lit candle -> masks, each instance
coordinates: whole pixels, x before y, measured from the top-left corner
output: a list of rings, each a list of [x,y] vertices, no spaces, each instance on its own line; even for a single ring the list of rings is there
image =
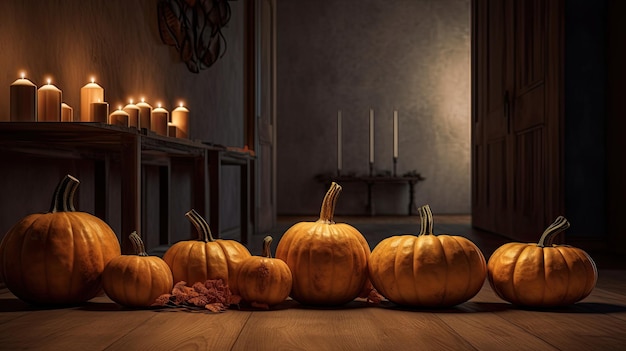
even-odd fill
[[[64,122],[73,122],[73,108],[66,104],[67,103],[62,103],[61,106],[61,121]]]
[[[398,158],[398,111],[394,109],[393,114],[393,158],[396,159]]]
[[[108,123],[109,107],[108,103],[99,101],[90,103],[89,107],[90,105],[88,116],[92,116],[90,122]]]
[[[168,122],[168,136],[173,137],[180,137],[180,130],[174,123],[170,122]]]
[[[38,89],[37,102],[38,110],[37,108],[38,121],[44,121],[57,122],[61,121],[61,114],[62,92],[55,85],[51,84],[51,80],[47,79],[47,84],[42,86]]]
[[[169,113],[166,109],[162,108],[160,103],[157,104],[158,107],[152,110],[151,119],[151,129],[160,135],[167,136],[168,132]]]
[[[129,114],[123,110],[121,105],[117,107],[119,109],[115,111],[109,115],[109,124],[128,127],[129,125]]]
[[[369,130],[370,140],[369,161],[372,165],[374,162],[374,111],[370,107]]]
[[[144,128],[150,130],[151,128],[151,120],[152,106],[145,102],[143,97],[142,99],[141,97],[141,101],[135,105],[139,108],[139,128],[142,129]]]
[[[171,116],[172,122],[178,129],[176,136],[182,138],[188,138],[188,122],[189,110],[183,106],[182,101],[177,108],[172,111]]]
[[[338,171],[341,171],[342,167],[342,111],[338,109],[337,116],[337,167]]]
[[[20,78],[11,84],[10,89],[10,115],[9,117],[10,121],[37,121],[37,106],[36,102],[37,94],[37,87],[29,80],[25,78],[25,74],[23,72]]]
[[[130,102],[123,109],[123,111],[127,113],[129,115],[129,119],[128,124],[130,127],[139,128],[139,118],[140,110],[138,106],[134,104],[132,99],[130,99]]]
[[[96,83],[94,78],[92,78],[90,83],[87,84],[81,88],[81,102],[80,117],[80,121],[85,122],[101,122],[95,120],[90,104],[94,103],[98,103],[104,100],[104,90],[101,86]],[[106,118],[108,115],[108,105],[106,113],[104,117],[104,122],[106,122]],[[100,114],[98,117],[102,117]],[[104,107],[100,107],[101,109]]]

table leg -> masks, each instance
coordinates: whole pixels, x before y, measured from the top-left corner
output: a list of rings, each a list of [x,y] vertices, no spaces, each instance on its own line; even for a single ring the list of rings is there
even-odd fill
[[[368,182],[367,185],[368,191],[367,210],[370,216],[374,216],[375,214],[375,206],[373,200],[372,194],[372,190],[374,183],[370,182]]]
[[[141,173],[141,153],[140,136],[132,134],[123,136],[121,142],[121,231],[122,253],[129,254],[133,251],[132,245],[128,237],[133,231],[137,231],[145,240],[145,236],[141,231],[141,181],[140,177]]]

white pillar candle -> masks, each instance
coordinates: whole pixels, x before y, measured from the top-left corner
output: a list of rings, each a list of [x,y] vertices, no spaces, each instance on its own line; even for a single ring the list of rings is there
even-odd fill
[[[152,110],[151,119],[151,130],[155,131],[158,135],[168,136],[168,130],[169,114],[167,110],[161,107],[161,103],[157,104],[158,107]]]
[[[91,106],[90,104],[104,101],[104,90],[101,86],[96,83],[94,78],[92,78],[90,83],[87,84],[81,88],[81,102],[80,117],[80,121],[85,122],[97,122],[94,117],[91,113]],[[107,113],[105,116],[105,122],[108,115],[108,105],[107,107]],[[103,116],[97,116],[101,118]]]
[[[338,171],[341,171],[342,167],[342,111],[338,109],[337,116],[337,167]]]
[[[374,164],[374,113],[373,109],[370,109],[369,128],[369,134],[370,138],[368,139],[370,140],[369,147],[370,145],[369,154],[369,162]]]
[[[67,103],[62,103],[61,106],[61,121],[64,122],[72,122],[74,121],[73,116],[73,108],[66,104]]]
[[[93,102],[88,106],[90,106],[88,115],[92,117],[90,122],[108,123],[109,108],[109,104],[105,102],[97,101],[98,102]]]
[[[138,106],[134,104],[132,99],[130,99],[130,102],[123,109],[123,111],[127,113],[129,116],[129,124],[128,122],[129,127],[139,128],[139,118],[140,110]]]
[[[398,111],[394,109],[393,114],[393,158],[398,158]]]
[[[182,102],[178,107],[172,111],[171,116],[171,122],[178,128],[176,137],[184,138],[188,138],[189,129],[188,126],[188,122],[189,110],[182,105]]]
[[[37,121],[37,105],[36,101],[37,93],[37,88],[35,84],[26,78],[24,73],[22,73],[21,78],[12,83],[10,87],[10,115],[9,117],[10,121]]]
[[[168,122],[168,136],[176,138],[176,137],[180,137],[180,130],[174,123],[170,122]]]
[[[61,122],[62,91],[52,84],[50,79],[48,79],[46,84],[42,86],[38,89],[37,102],[37,111],[38,121]]]
[[[129,114],[122,109],[122,106],[119,106],[118,109],[113,112],[109,115],[109,124],[128,127],[129,125]]]
[[[143,129],[144,128],[150,130],[151,128],[151,120],[152,106],[145,102],[143,97],[140,102],[135,105],[139,108],[139,128]]]

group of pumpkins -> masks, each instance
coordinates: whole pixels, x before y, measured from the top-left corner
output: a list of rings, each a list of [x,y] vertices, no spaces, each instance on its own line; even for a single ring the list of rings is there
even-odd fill
[[[372,251],[361,233],[349,224],[333,222],[334,209],[341,187],[334,182],[323,199],[319,221],[296,223],[284,233],[278,244],[275,258],[270,257],[271,236],[264,239],[263,256],[252,256],[246,247],[233,240],[213,240],[207,222],[194,210],[185,214],[197,230],[200,239],[181,241],[171,246],[162,258],[147,255],[140,237],[135,232],[129,236],[136,255],[122,255],[117,237],[106,223],[94,216],[74,210],[73,197],[79,181],[67,175],[57,187],[49,213],[27,215],[9,230],[0,244],[0,278],[19,299],[36,304],[76,304],[93,298],[103,289],[112,300],[122,305],[133,307],[150,307],[157,297],[170,292],[174,283],[183,281],[191,284],[212,279],[222,279],[234,294],[253,304],[270,306],[283,302],[288,296],[302,304],[328,306],[342,305],[359,297],[375,298],[377,292],[395,304],[417,307],[449,307],[465,302],[477,294],[487,278],[498,297],[517,305],[540,307],[569,305],[581,300],[590,294],[597,281],[597,269],[591,257],[581,249],[565,245],[552,245],[553,237],[570,226],[562,216],[544,231],[538,244],[508,243],[497,249],[487,263],[480,249],[464,236],[434,235],[432,214],[428,205],[420,207],[421,229],[419,235],[399,235],[383,239]]]

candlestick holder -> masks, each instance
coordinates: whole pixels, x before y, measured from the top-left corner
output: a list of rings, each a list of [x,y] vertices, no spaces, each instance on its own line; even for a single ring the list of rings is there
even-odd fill
[[[369,176],[371,177],[373,176],[373,172],[374,164],[375,163],[371,162],[369,164]]]
[[[397,172],[397,157],[394,157],[393,160],[393,177],[396,177],[397,175],[396,170]]]

